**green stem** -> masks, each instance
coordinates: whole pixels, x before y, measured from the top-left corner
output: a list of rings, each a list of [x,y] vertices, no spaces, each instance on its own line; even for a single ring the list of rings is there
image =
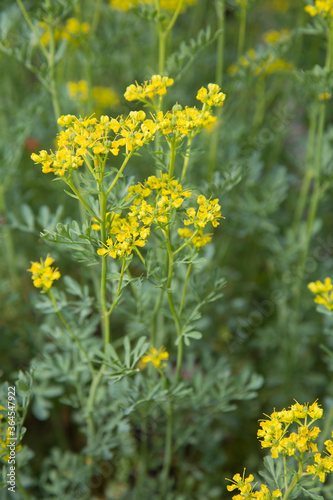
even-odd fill
[[[192,137],[189,137],[188,139],[187,146],[185,154],[182,172],[181,177],[181,182],[185,178],[189,161],[191,148],[192,141]]]
[[[245,2],[245,3],[241,5],[240,20],[239,34],[238,43],[238,60],[241,55],[242,55],[244,51],[245,39],[246,23],[247,13],[247,9],[248,1]]]
[[[114,187],[116,183],[120,177],[124,169],[134,152],[134,150],[131,151],[131,152],[126,155],[125,159],[122,164],[115,177],[111,184],[106,193],[106,196],[108,196]]]
[[[19,286],[19,277],[16,266],[15,251],[15,247],[10,227],[4,222],[2,226],[3,238],[3,246],[6,258],[6,265],[9,274],[12,290],[18,290]],[[5,197],[5,191],[4,186],[0,186],[0,215],[4,215],[7,213],[7,209]]]
[[[102,317],[102,323],[104,343],[104,352],[106,352],[106,348],[110,341],[110,329],[109,312],[107,306],[106,290],[107,272],[107,257],[103,256],[102,258],[101,273],[101,279],[100,298]],[[103,190],[99,196],[100,211],[101,221],[101,242],[104,247],[107,241],[106,220],[106,215],[107,195]]]
[[[174,172],[175,161],[176,155],[176,149],[175,140],[172,140],[171,142],[170,149],[170,153],[169,172],[169,178],[170,180],[173,176]]]
[[[304,454],[302,453],[300,458],[301,458],[300,462],[299,463],[299,468],[298,472],[289,486],[284,495],[282,499],[283,500],[287,500],[290,496],[298,483],[303,474],[303,456]]]
[[[112,305],[108,312],[107,311],[107,316],[110,316],[112,313],[114,309],[117,304],[117,300],[120,294],[123,277],[126,265],[126,261],[127,260],[123,259],[120,277],[119,279],[118,286],[114,300]]]
[[[65,179],[65,181],[67,184],[72,190],[79,200],[83,205],[86,209],[93,217],[95,219],[100,223],[102,222],[100,218],[96,215],[86,202],[75,186],[72,180],[70,179]]]
[[[55,119],[57,124],[58,132],[60,132],[61,128],[57,121],[61,114],[60,106],[59,102],[55,71],[55,42],[54,29],[52,25],[52,21],[53,20],[49,19],[49,32],[50,40],[48,58],[48,64],[50,75],[50,91],[52,103]],[[49,0],[47,2],[48,7],[51,8]]]
[[[76,343],[81,351],[89,366],[90,371],[93,378],[95,371],[90,360],[89,361],[89,357],[80,340],[77,336],[73,331],[58,308],[56,301],[53,294],[52,290],[49,290],[47,293],[53,305],[55,310],[63,324],[70,334],[73,339]]]
[[[215,6],[217,18],[217,25],[220,32],[218,36],[217,43],[216,70],[215,81],[221,88],[223,80],[224,58],[225,36],[225,0],[216,0]],[[219,108],[217,112],[217,122],[211,134],[208,157],[209,158],[208,181],[211,183],[216,169],[219,132],[219,125],[222,115],[222,108]]]
[[[183,340],[181,336],[182,333],[181,330],[180,320],[175,308],[173,300],[173,296],[171,291],[171,287],[173,270],[173,256],[171,248],[170,237],[170,233],[169,228],[166,232],[167,247],[168,253],[168,267],[167,290],[167,294],[169,305],[170,310],[172,314],[176,328],[177,338],[178,338],[177,353],[176,381],[178,382],[181,377],[181,371],[183,355]]]
[[[313,163],[315,143],[316,134],[317,126],[317,122],[318,110],[316,105],[310,115],[310,119],[308,139],[307,143],[306,166],[306,170],[296,208],[295,212],[294,223],[294,228],[295,234],[297,230],[298,230],[306,204],[308,194],[310,189],[311,183],[313,176]]]
[[[25,19],[31,30],[35,36],[38,44],[45,58],[48,60],[49,55],[45,47],[41,42],[39,37],[38,32],[32,22],[28,13],[23,4],[22,0],[16,0],[23,15]]]
[[[164,459],[162,473],[162,498],[165,499],[167,494],[168,484],[167,486],[169,475],[172,456],[172,445],[173,423],[173,406],[171,401],[169,401],[169,406],[167,414],[167,426],[166,431],[165,446]]]
[[[191,262],[188,266],[188,267],[185,280],[184,285],[183,291],[182,298],[178,314],[179,317],[181,317],[181,314],[184,306],[186,294],[187,285],[190,274],[192,268],[192,264]]]
[[[184,248],[188,245],[190,244],[194,237],[198,234],[199,230],[200,229],[196,229],[195,231],[189,239],[182,245],[176,250],[173,252],[173,256],[174,256],[178,253]]]

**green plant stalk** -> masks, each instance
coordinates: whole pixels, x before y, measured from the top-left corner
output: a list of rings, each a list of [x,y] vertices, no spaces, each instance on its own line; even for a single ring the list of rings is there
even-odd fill
[[[90,214],[100,223],[102,222],[99,216],[95,214],[86,202],[75,186],[71,178],[67,179],[64,179],[66,183],[72,190],[79,200]]]
[[[169,179],[173,178],[174,170],[176,154],[176,147],[175,140],[174,138],[171,142],[170,147],[170,153],[169,172]]]
[[[15,252],[15,247],[10,227],[5,222],[2,226],[4,250],[7,267],[9,274],[11,286],[13,290],[17,290],[19,287],[19,277],[16,265]],[[5,196],[5,191],[4,186],[0,186],[0,214],[6,214],[7,210]]]
[[[316,105],[315,109],[311,112],[310,119],[308,139],[307,143],[306,166],[306,170],[296,208],[295,212],[294,225],[294,229],[295,233],[298,230],[305,207],[313,176],[313,171],[312,166],[314,154],[315,142],[317,126],[317,120],[318,110]]]
[[[162,472],[161,476],[162,480],[162,496],[163,500],[166,498],[167,490],[167,484],[170,470],[172,455],[172,445],[173,423],[173,406],[171,401],[169,401],[169,406],[167,416],[167,423],[165,444],[164,459]]]
[[[106,352],[107,345],[109,344],[111,335],[110,328],[110,324],[107,303],[106,292],[107,270],[107,258],[102,255],[101,274],[100,303],[101,305],[102,319],[102,323],[104,343],[104,352]],[[100,228],[102,246],[106,245],[107,238],[106,223],[106,215],[107,195],[103,190],[99,195],[100,212],[101,220],[101,230]]]
[[[215,4],[217,19],[217,26],[220,31],[217,40],[216,70],[215,81],[221,88],[223,80],[224,60],[225,34],[225,0],[216,0]],[[219,108],[217,112],[217,122],[211,134],[208,155],[209,160],[208,181],[211,182],[213,178],[216,169],[219,132],[219,125],[222,115],[222,108]]]
[[[283,495],[282,500],[287,500],[290,496],[298,483],[303,474],[303,454],[304,456],[303,452],[301,455],[301,459],[299,463],[299,467],[298,472],[292,481],[288,488],[284,494],[284,497]]]
[[[123,259],[120,277],[119,279],[118,286],[115,297],[113,303],[111,307],[107,313],[108,318],[112,313],[117,303],[117,300],[120,294],[121,288],[122,283],[126,265],[126,261],[127,260]]]
[[[127,153],[125,159],[122,164],[115,177],[111,184],[106,193],[106,196],[108,196],[112,190],[119,179],[124,169],[134,152],[134,148],[130,153]]]
[[[50,40],[48,58],[48,64],[50,75],[50,91],[53,109],[57,126],[58,131],[59,133],[62,127],[58,124],[58,120],[61,115],[56,78],[55,69],[55,40],[54,31],[50,19],[49,28],[49,32]],[[48,7],[50,7],[50,3],[51,2],[47,1]]]
[[[296,290],[296,305],[298,310],[299,306],[300,290],[304,273],[304,267],[308,253],[312,235],[313,226],[315,219],[320,198],[321,190],[321,186],[320,179],[322,163],[322,153],[323,139],[326,115],[326,104],[324,100],[320,105],[318,121],[318,127],[317,140],[315,150],[315,169],[313,174],[314,180],[314,187],[310,201],[310,207],[307,221],[306,236],[306,240],[300,263],[300,274]],[[329,24],[328,41],[326,60],[325,68],[328,73],[332,70],[333,62],[333,18],[330,18]]]
[[[254,115],[253,120],[253,126],[256,130],[260,127],[264,119],[266,106],[266,94],[265,90],[266,84],[265,75],[259,75],[255,86],[256,100],[256,106]]]
[[[16,0],[19,7],[26,21],[32,32],[35,36],[41,51],[45,58],[46,59],[50,75],[50,78],[48,87],[51,97],[56,122],[61,115],[59,102],[56,82],[55,77],[55,45],[54,30],[51,24],[51,19],[49,25],[49,33],[50,37],[49,52],[41,42],[39,37],[38,32],[35,27],[31,20],[29,15],[23,4],[22,0]],[[47,0],[48,7],[50,7],[50,2]],[[58,131],[60,131],[60,126],[57,124]]]
[[[247,12],[248,1],[245,2],[245,3],[241,5],[240,20],[239,32],[238,43],[238,50],[237,55],[238,53],[238,58],[242,55],[244,51],[245,39],[246,26]]]
[[[184,159],[182,171],[180,180],[181,180],[182,182],[186,175],[190,156],[191,146],[193,138],[191,137],[188,138],[187,146]]]
[[[87,362],[91,373],[92,377],[94,377],[95,371],[90,360],[89,359],[88,355],[82,344],[80,340],[77,336],[73,331],[58,308],[56,301],[53,294],[52,290],[49,290],[47,293],[54,307],[54,308],[60,319],[71,336],[78,346]]]
[[[16,0],[19,7],[25,19],[31,30],[35,36],[38,44],[46,60],[48,60],[48,53],[45,47],[41,42],[39,37],[38,32],[32,22],[28,13],[23,4],[22,0]]]
[[[185,279],[182,297],[181,302],[179,309],[178,316],[180,319],[185,302],[186,292],[188,281],[192,267],[192,263],[191,262],[188,266],[188,267]]]

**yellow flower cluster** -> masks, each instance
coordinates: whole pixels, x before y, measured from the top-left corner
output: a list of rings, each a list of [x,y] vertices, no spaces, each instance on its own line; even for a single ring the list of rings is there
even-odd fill
[[[116,156],[119,154],[120,147],[125,147],[126,152],[129,152],[152,140],[157,129],[157,125],[151,120],[146,120],[146,114],[142,111],[132,111],[125,119],[121,116],[116,119],[110,118],[107,115],[101,116],[99,120],[93,117],[81,119],[73,115],[61,116],[57,122],[62,126],[67,128],[58,135],[58,150],[54,153],[49,154],[44,150],[37,154],[33,153],[31,157],[35,163],[41,163],[43,167],[43,173],[53,172],[57,175],[62,176],[74,169],[76,169],[83,164],[85,155],[91,156],[100,154],[104,155],[110,153]]]
[[[197,202],[199,206],[197,211],[193,208],[189,208],[186,212],[188,219],[183,220],[186,226],[192,224],[199,230],[204,228],[210,221],[214,227],[218,227],[219,223],[218,219],[222,218],[221,213],[221,208],[218,202],[218,199],[211,200],[207,200],[203,195],[198,195]]]
[[[220,92],[221,91],[220,87],[216,84],[209,83],[207,89],[203,87],[198,91],[196,98],[203,103],[210,107],[214,106],[219,107],[223,106],[226,96],[224,93]]]
[[[137,217],[129,215],[127,218],[121,218],[119,214],[114,213],[110,224],[109,233],[109,237],[106,243],[106,247],[98,249],[97,253],[102,256],[110,255],[113,258],[129,256],[137,246],[141,247],[145,246],[148,237],[150,233],[150,228],[145,225],[140,224]]]
[[[120,101],[117,92],[110,87],[98,86],[94,86],[92,89],[92,97],[97,108],[103,109],[107,107],[118,106]],[[77,100],[81,102],[87,102],[89,97],[88,86],[88,82],[85,80],[81,80],[77,82],[71,81],[67,83],[67,87],[69,95],[73,100]]]
[[[326,474],[333,472],[333,440],[326,440],[324,443],[326,447],[326,456],[321,456],[321,453],[316,453],[314,457],[314,464],[307,466],[307,474],[314,474],[314,477],[318,476],[320,481],[323,482],[325,481]],[[333,438],[333,432],[332,435]]]
[[[216,122],[217,118],[211,114],[211,110],[207,111],[199,110],[195,107],[185,107],[184,109],[179,105],[175,105],[172,110],[165,113],[159,111],[156,116],[158,127],[164,136],[171,140],[180,140],[186,136],[190,136],[194,137],[196,135],[204,128],[209,127]]]
[[[75,42],[80,36],[84,36],[88,34],[90,30],[90,25],[86,22],[81,23],[75,18],[69,18],[66,22],[65,26],[61,28],[56,28],[54,31],[54,35],[55,41],[59,41],[63,39],[69,42]],[[43,45],[46,46],[50,43],[50,38],[49,25],[43,21],[38,24],[38,26],[41,30],[40,40]]]
[[[279,412],[273,412],[269,419],[260,422],[261,429],[258,430],[258,438],[261,438],[261,444],[263,448],[270,448],[272,457],[277,458],[280,454],[285,455],[294,456],[297,450],[301,453],[307,452],[317,452],[317,446],[314,442],[317,438],[321,430],[317,427],[310,427],[315,420],[322,418],[323,411],[315,401],[312,405],[302,405],[298,403],[291,406],[289,410],[283,410]],[[288,429],[293,422],[298,426],[297,433],[293,432],[289,434]]]
[[[145,3],[152,4],[154,3],[154,0],[110,0],[110,6],[115,9],[123,11],[127,11],[134,7],[137,7],[140,3],[145,4]],[[161,9],[170,10],[172,11],[176,9],[178,4],[179,4],[179,0],[160,0],[160,5]],[[194,5],[196,2],[196,0],[184,0],[182,8],[184,10],[186,7]]]
[[[140,100],[138,101],[147,102],[147,99],[153,100],[155,96],[161,96],[165,95],[167,91],[167,87],[173,85],[174,81],[173,79],[166,76],[153,75],[150,81],[146,81],[140,85],[137,82],[128,86],[124,95],[125,99],[129,101]]]
[[[152,362],[155,368],[160,368],[161,366],[161,361],[166,360],[168,360],[169,356],[169,354],[165,349],[163,346],[158,350],[154,347],[152,347],[149,351],[149,353],[142,357],[141,362],[145,364]],[[162,368],[166,367],[166,363],[162,363]]]
[[[55,260],[48,255],[44,262],[41,257],[40,262],[31,262],[32,266],[27,270],[32,273],[32,277],[33,283],[36,288],[43,288],[43,291],[48,291],[52,286],[54,281],[59,279],[61,275],[57,268],[51,267],[51,266],[54,261]]]
[[[265,76],[277,72],[286,71],[290,71],[294,69],[294,65],[291,63],[280,58],[276,58],[274,54],[270,53],[266,58],[259,58],[258,55],[254,49],[250,49],[246,54],[240,57],[237,64],[233,64],[228,68],[228,72],[231,76],[235,76],[241,74],[245,70],[250,70],[254,75],[258,75]]]
[[[162,174],[161,179],[151,175],[143,184],[139,184],[129,187],[129,194],[128,199],[134,195],[133,204],[130,208],[130,216],[136,216],[146,225],[150,225],[153,223],[157,225],[166,224],[169,220],[170,213],[173,208],[179,208],[182,204],[185,198],[191,197],[191,192],[187,190],[183,190],[182,186],[176,179],[169,179],[167,174]]]
[[[289,40],[291,35],[290,30],[285,29],[278,31],[274,30],[270,30],[270,31],[264,33],[262,36],[263,41],[268,45],[274,45]]]
[[[305,11],[311,15],[312,17],[318,15],[325,17],[333,16],[333,0],[315,0],[315,4],[314,6],[310,5],[305,6]]]
[[[196,248],[200,249],[212,240],[212,239],[211,235],[207,234],[203,234],[203,231],[198,231],[196,235],[188,228],[180,228],[179,230],[178,228],[178,233],[182,238],[186,240],[190,240],[188,244],[191,244]]]
[[[251,483],[254,481],[254,477],[251,473],[246,479],[244,476],[242,478],[238,473],[234,475],[232,480],[230,480],[233,484],[227,486],[228,491],[233,491],[237,488],[240,492],[240,494],[234,495],[232,500],[273,500],[274,498],[278,498],[282,496],[281,490],[277,489],[271,493],[266,485],[262,485],[260,491],[253,491],[253,487]]]
[[[333,286],[330,278],[328,276],[323,283],[319,281],[309,283],[308,288],[312,293],[317,294],[314,300],[314,302],[320,305],[324,305],[328,310],[333,310]]]

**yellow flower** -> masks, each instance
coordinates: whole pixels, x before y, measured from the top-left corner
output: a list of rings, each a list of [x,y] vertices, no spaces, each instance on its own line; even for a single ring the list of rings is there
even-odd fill
[[[323,92],[325,93],[320,93],[319,96],[319,100],[321,101],[325,101],[331,99],[332,96],[331,93],[327,92]]]
[[[325,18],[330,17],[328,16],[333,16],[333,0],[315,0],[315,5],[308,5],[305,7],[305,11],[313,17],[317,15],[319,15]]]
[[[167,91],[167,87],[173,85],[174,81],[173,79],[166,76],[153,75],[150,81],[146,81],[140,85],[137,82],[127,87],[126,91],[124,95],[125,99],[129,101],[140,100],[138,101],[147,102],[147,99],[153,100],[155,96],[161,96],[165,95]]]
[[[270,30],[270,31],[264,33],[262,37],[264,42],[269,45],[274,45],[278,43],[284,42],[290,38],[290,30],[283,29],[283,30],[278,31],[274,30]]]
[[[27,270],[32,273],[32,277],[33,283],[36,288],[43,288],[43,291],[46,292],[52,287],[54,281],[60,278],[60,273],[57,268],[50,267],[55,260],[48,255],[44,263],[42,257],[39,262],[31,262],[32,266]]]
[[[220,87],[216,84],[209,83],[207,88],[201,87],[198,92],[196,98],[203,103],[208,105],[209,107],[214,106],[220,107],[223,106],[226,95],[222,92],[220,92]]]
[[[166,360],[168,360],[169,356],[169,354],[165,349],[163,346],[158,350],[154,347],[151,347],[149,353],[142,357],[141,361],[143,362],[141,363],[147,364],[151,361],[156,369],[161,367],[161,361]],[[166,363],[162,363],[162,367],[166,367]]]
[[[324,305],[328,310],[333,310],[333,286],[330,278],[328,276],[323,283],[319,281],[309,283],[308,286],[309,289],[312,293],[317,294],[314,300],[314,302],[320,305]]]

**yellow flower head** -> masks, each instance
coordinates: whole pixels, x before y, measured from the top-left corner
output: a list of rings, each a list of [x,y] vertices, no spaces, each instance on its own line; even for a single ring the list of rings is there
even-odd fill
[[[124,95],[125,99],[129,101],[140,100],[138,101],[147,102],[147,99],[153,100],[155,96],[161,96],[165,95],[167,91],[167,87],[173,85],[174,81],[173,79],[166,76],[153,75],[150,81],[146,81],[140,85],[137,82],[127,87],[126,91]]]
[[[144,355],[141,360],[143,364],[147,364],[151,361],[156,369],[161,367],[161,362],[164,360],[168,360],[169,356],[169,354],[165,349],[163,346],[158,350],[154,347],[151,347],[151,348],[148,354]],[[162,363],[162,368],[166,367],[166,363]]]
[[[324,305],[328,310],[333,310],[333,286],[330,278],[328,276],[323,283],[319,281],[309,283],[308,288],[312,293],[317,294],[314,300],[314,302],[320,305]]]
[[[258,438],[261,438],[261,446],[264,448],[270,448],[272,457],[277,459],[279,454],[291,456],[295,455],[298,450],[300,453],[309,452],[317,452],[317,447],[316,440],[320,432],[319,427],[312,427],[312,422],[323,417],[323,409],[315,401],[312,405],[296,403],[288,409],[272,413],[268,420],[261,420],[260,425],[261,429],[258,430]],[[297,428],[297,432],[290,433],[289,428],[291,424],[296,424]]]
[[[305,11],[313,17],[318,15],[322,17],[326,18],[330,16],[333,16],[333,0],[315,0],[315,5],[308,5],[305,7]]]
[[[97,250],[98,255],[103,256],[109,255],[113,258],[123,258],[130,255],[134,251],[136,247],[144,247],[147,239],[150,234],[150,228],[138,221],[137,217],[129,214],[127,218],[121,218],[119,214],[111,213],[111,218],[108,238],[105,246]]]
[[[198,92],[196,98],[203,103],[209,106],[209,107],[214,106],[220,107],[223,106],[226,95],[221,91],[220,87],[216,84],[209,83],[207,88],[201,87]]]
[[[51,267],[51,266],[54,261],[55,260],[48,255],[44,262],[41,257],[40,262],[31,262],[32,266],[27,270],[32,273],[32,277],[33,283],[36,288],[42,288],[44,293],[45,292],[49,291],[52,286],[54,281],[60,278],[60,273],[57,268]]]

